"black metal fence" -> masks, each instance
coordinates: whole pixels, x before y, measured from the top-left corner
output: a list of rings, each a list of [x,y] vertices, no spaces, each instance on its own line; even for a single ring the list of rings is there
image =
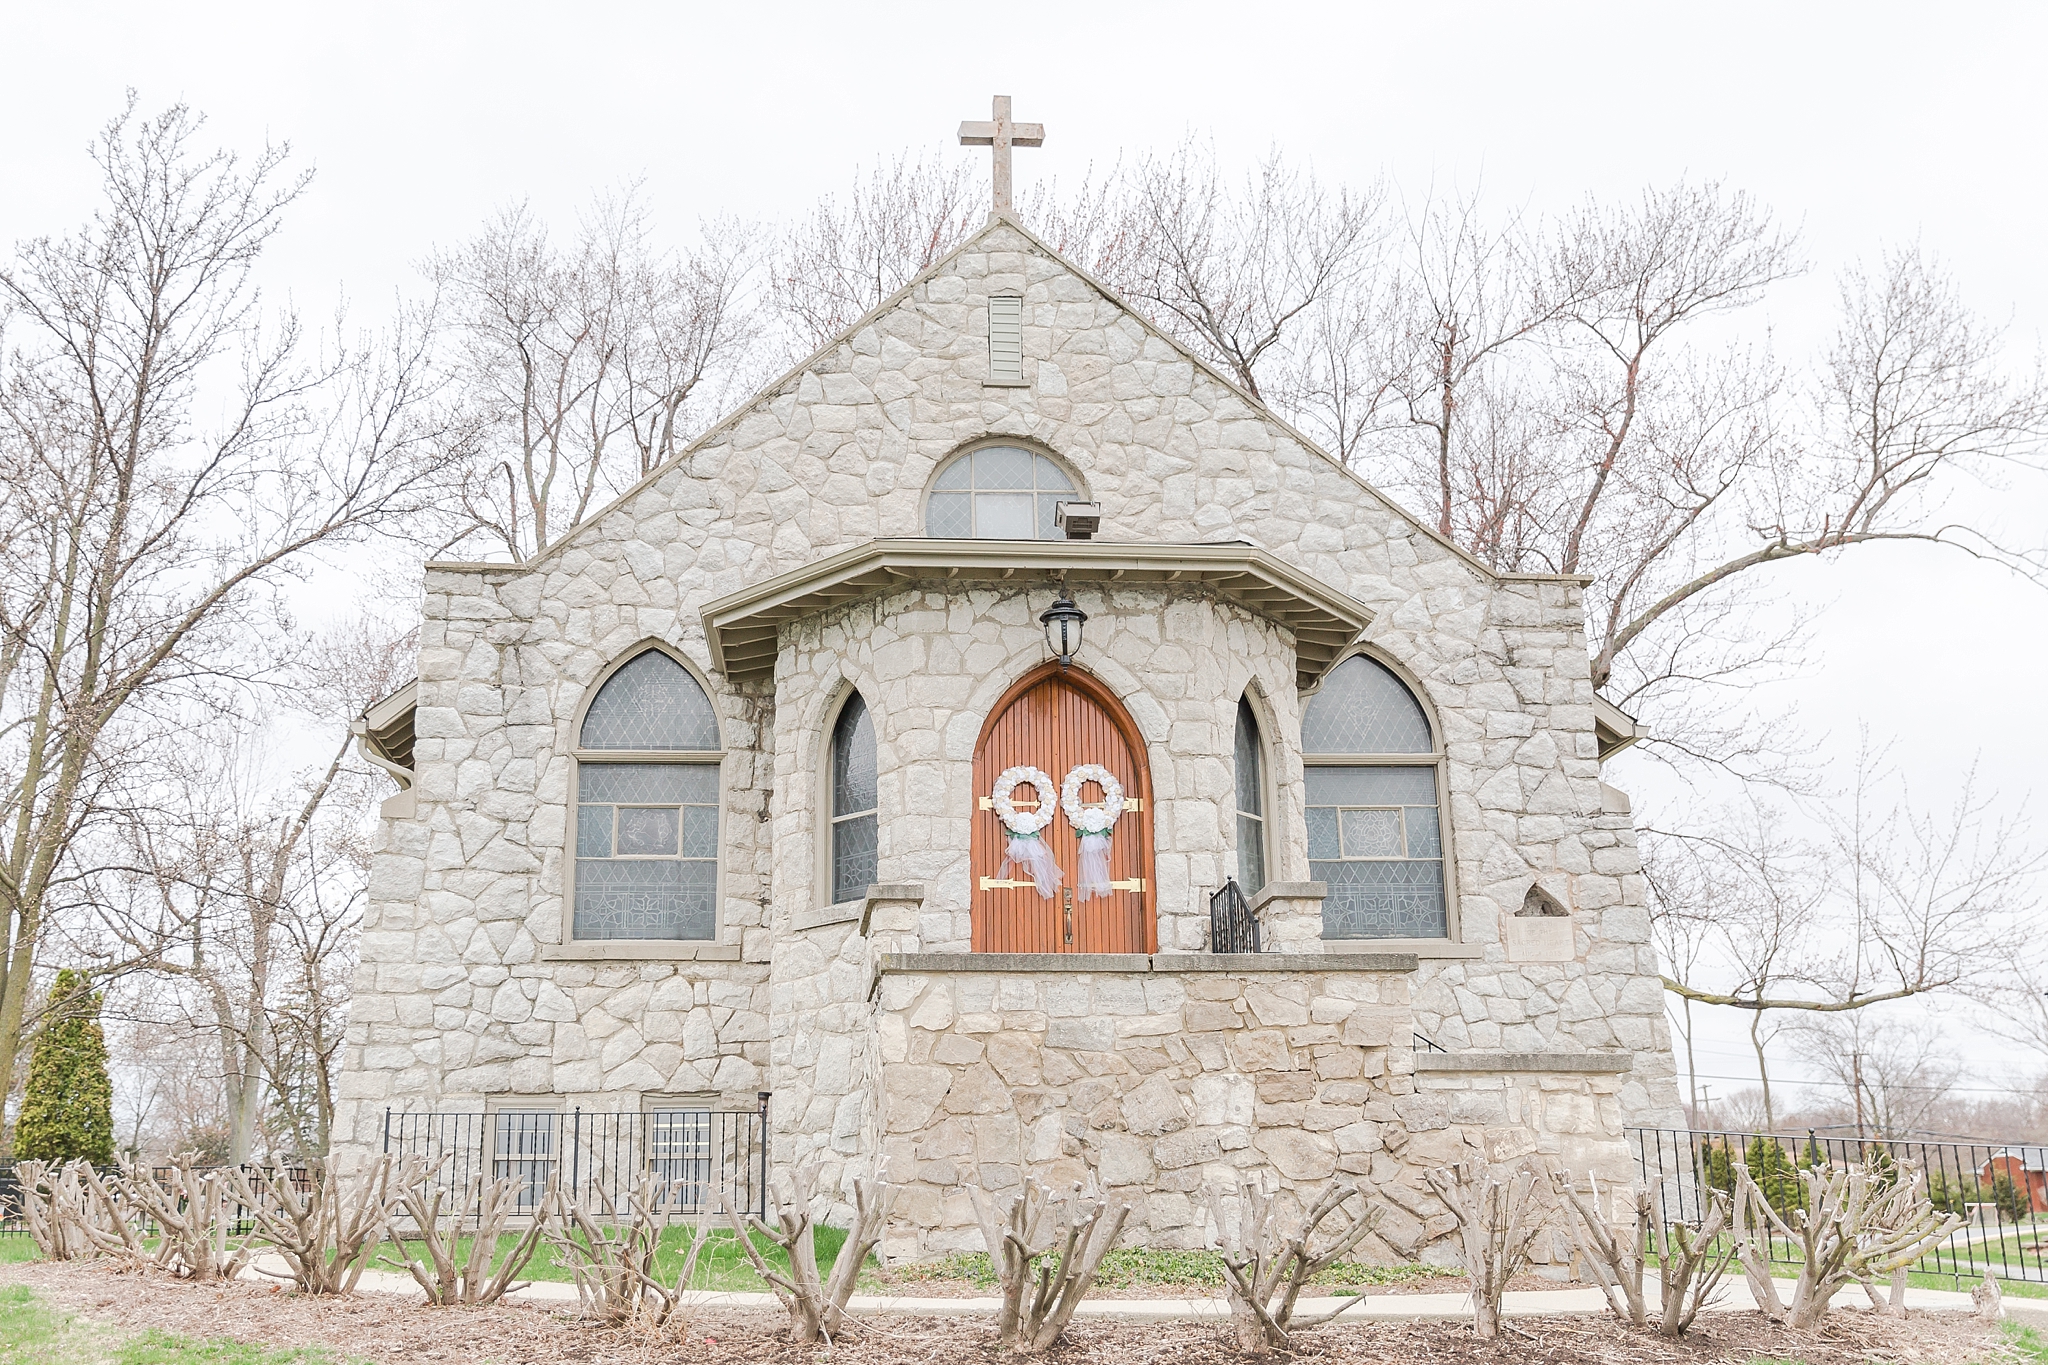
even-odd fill
[[[0,1159],[0,1236],[29,1234],[22,1210],[22,1189],[15,1159]],[[230,1196],[230,1236],[241,1236],[255,1224],[250,1208],[238,1198]],[[298,1191],[305,1193],[312,1189],[313,1175],[305,1166],[288,1166],[283,1168],[287,1177]],[[162,1165],[151,1167],[151,1173],[160,1185],[168,1186],[174,1168]],[[261,1189],[254,1178],[260,1173],[270,1173],[277,1168],[248,1164],[241,1168],[250,1175],[252,1186]],[[119,1167],[98,1167],[103,1178],[111,1179],[121,1173]],[[144,1230],[153,1234],[156,1230],[153,1220],[145,1220]],[[195,1167],[200,1172],[210,1172],[221,1167]]]
[[[764,1215],[768,1167],[766,1098],[757,1110],[729,1112],[659,1108],[635,1113],[503,1108],[487,1112],[385,1112],[383,1150],[397,1156],[446,1157],[437,1179],[453,1192],[476,1176],[515,1179],[518,1212],[535,1211],[551,1186],[557,1186],[595,1216],[625,1208],[625,1198],[646,1173],[654,1176],[668,1212],[690,1216],[734,1193],[741,1209]]]
[[[1698,1220],[1712,1190],[1733,1191],[1736,1161],[1745,1163],[1752,1179],[1780,1215],[1803,1201],[1798,1170],[1859,1164],[1880,1178],[1894,1178],[1907,1163],[1925,1173],[1927,1195],[1940,1210],[1961,1215],[1965,1222],[1911,1269],[1953,1279],[1960,1288],[1980,1280],[1987,1270],[2002,1279],[2048,1283],[2048,1148],[1982,1143],[1892,1140],[1653,1129],[1630,1129],[1641,1178],[1657,1195],[1664,1219]],[[1770,1245],[1773,1258],[1793,1265],[1800,1255],[1796,1244],[1774,1235]]]
[[[669,1213],[691,1216],[734,1191],[742,1210],[765,1216],[768,1161],[766,1100],[756,1110],[731,1112],[673,1109],[629,1113],[507,1108],[479,1113],[385,1111],[382,1150],[395,1156],[445,1157],[435,1179],[454,1193],[476,1176],[515,1179],[518,1212],[530,1215],[555,1183],[600,1221],[625,1205],[625,1197],[645,1172],[654,1176]],[[16,1162],[0,1159],[0,1235],[26,1235]],[[234,1208],[233,1236],[247,1231],[252,1219],[238,1200]],[[292,1167],[289,1175],[302,1190],[310,1187],[310,1172]],[[171,1167],[153,1168],[159,1183],[169,1179]]]
[[[1213,894],[1210,903],[1211,928],[1210,951],[1217,954],[1256,953],[1261,952],[1259,922],[1251,910],[1239,884],[1232,878]]]

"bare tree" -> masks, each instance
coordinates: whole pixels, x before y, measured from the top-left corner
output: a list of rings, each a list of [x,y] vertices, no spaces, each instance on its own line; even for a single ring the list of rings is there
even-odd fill
[[[858,171],[844,200],[829,194],[782,236],[771,270],[771,297],[797,352],[806,353],[841,333],[987,221],[980,186],[964,161],[947,167],[941,158],[905,153],[861,176]]]
[[[287,148],[271,146],[246,165],[230,153],[197,150],[200,120],[181,105],[139,121],[131,105],[93,144],[105,198],[94,220],[72,236],[29,241],[0,272],[9,348],[0,360],[0,474],[16,509],[35,508],[0,543],[0,660],[10,671],[0,689],[0,820],[0,1094],[11,1084],[38,947],[50,916],[71,896],[87,834],[136,795],[132,774],[160,749],[157,724],[226,678],[247,677],[264,663],[248,641],[276,586],[326,548],[397,528],[433,502],[444,469],[423,413],[433,392],[427,358],[416,334],[381,343],[337,342],[315,357],[295,316],[266,314],[252,280],[258,258],[307,181],[286,175]],[[213,394],[210,378],[238,374],[232,394]],[[224,415],[216,426],[202,418],[218,399]]]
[[[462,504],[448,543],[472,543],[519,561],[536,554],[598,506],[674,456],[747,364],[758,331],[746,288],[754,257],[749,229],[730,221],[706,223],[697,248],[683,254],[655,247],[647,211],[632,189],[598,199],[570,244],[558,247],[524,203],[502,211],[470,242],[430,257],[424,269],[437,288],[436,320],[447,354],[455,419],[448,426],[449,451],[465,460]]]
[[[1295,168],[1276,149],[1239,186],[1220,169],[1213,151],[1189,139],[1167,157],[1145,157],[1113,188],[1105,226],[1084,247],[1097,273],[1165,330],[1220,366],[1248,394],[1271,401],[1285,399],[1295,344],[1316,309],[1353,289],[1372,263],[1380,237],[1383,194],[1377,185],[1359,191],[1323,185],[1311,172]]]
[[[1035,1178],[1027,1177],[1020,1191],[1000,1198],[970,1187],[968,1193],[999,1281],[1001,1298],[997,1314],[998,1347],[1004,1355],[1023,1356],[1048,1352],[1064,1331],[1093,1282],[1104,1257],[1114,1248],[1131,1207],[1102,1194],[1085,1194],[1078,1183],[1062,1198]]]
[[[124,1159],[148,1166],[178,1153],[197,1151],[212,1165],[226,1160],[229,1128],[227,1098],[221,1083],[217,1040],[190,1027],[180,1012],[163,1007],[170,983],[139,974],[125,979],[108,1003],[110,1053],[113,1058],[118,1149]]]
[[[1588,574],[1594,682],[1622,706],[1649,711],[1661,751],[1675,761],[1706,760],[1752,775],[1781,776],[1792,737],[1750,715],[1743,683],[1798,662],[1798,621],[1765,630],[1756,611],[1762,566],[1878,542],[1942,543],[2041,577],[2048,561],[2001,546],[1989,528],[1946,520],[1945,495],[1963,482],[2029,469],[2048,430],[2048,391],[2039,374],[2010,374],[2001,334],[1972,315],[1940,265],[1909,249],[1843,274],[1837,335],[1811,364],[1788,368],[1738,330],[1777,285],[1804,270],[1795,239],[1750,197],[1714,183],[1651,189],[1631,204],[1588,204],[1550,219],[1488,218],[1476,196],[1424,200],[1395,232],[1383,230],[1378,191],[1329,190],[1273,158],[1240,186],[1193,143],[1111,179],[1095,198],[1036,206],[1053,238],[1168,332],[1427,516],[1436,531],[1500,570]]]
[[[1861,1011],[1824,1017],[1799,1031],[1807,1059],[1849,1099],[1859,1142],[1867,1135],[1875,1138],[1901,1137],[1924,1130],[1935,1114],[1946,1112],[1953,1088],[1961,1081],[1961,1065],[1945,1053],[1943,1039],[1925,1020],[1911,1022]]]
[[[1889,778],[1866,741],[1844,801],[1821,812],[1828,833],[1818,845],[1803,845],[1783,833],[1787,812],[1757,803],[1737,822],[1684,837],[1651,831],[1658,921],[1683,918],[1706,926],[1711,952],[1671,961],[1665,988],[1686,1002],[1748,1011],[1760,1070],[1766,1126],[1775,1119],[1765,1058],[1771,1017],[1831,1017],[1938,992],[1962,994],[2009,965],[2011,937],[2032,892],[2032,881],[2048,860],[2025,840],[2024,813],[1994,816],[1994,799],[1980,792],[1971,778],[1943,811],[1918,808],[1907,791],[1894,805],[1881,803]],[[1682,877],[1666,874],[1691,864]]]
[[[308,641],[289,670],[291,708],[279,714],[255,695],[241,717],[198,727],[169,765],[157,799],[130,812],[120,827],[131,851],[119,874],[97,878],[94,902],[103,950],[126,970],[152,972],[171,988],[139,993],[131,1010],[211,1039],[227,1111],[226,1159],[237,1164],[251,1159],[266,1128],[269,1145],[309,1159],[326,1153],[369,856],[367,825],[380,779],[352,759],[352,738],[333,718],[352,715],[395,684],[412,656],[412,637],[360,616]],[[297,773],[281,772],[276,755],[297,709],[342,741],[322,762]]]
[[[1946,1239],[1964,1222],[1962,1215],[1938,1213],[1924,1193],[1924,1173],[1906,1162],[1893,1180],[1883,1179],[1857,1165],[1796,1170],[1802,1196],[1789,1221],[1774,1209],[1742,1163],[1737,1162],[1733,1240],[1753,1297],[1768,1318],[1808,1332],[1818,1326],[1838,1290],[1852,1282],[1864,1282],[1875,1305],[1879,1300],[1873,1282],[1881,1278],[1891,1284],[1896,1311],[1903,1312],[1905,1270]],[[1800,1269],[1789,1304],[1780,1297],[1773,1282],[1773,1236],[1794,1244]]]

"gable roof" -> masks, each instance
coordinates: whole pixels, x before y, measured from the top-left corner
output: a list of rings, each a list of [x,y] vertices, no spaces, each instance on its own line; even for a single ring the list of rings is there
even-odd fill
[[[1146,318],[1106,284],[1056,250],[1009,213],[993,212],[983,227],[909,279],[902,286],[719,420],[670,460],[652,470],[604,506],[571,527],[539,554],[518,563],[438,561],[425,566],[430,569],[525,571],[534,568],[564,552],[604,518],[746,418],[884,314],[903,304],[915,291],[994,234],[1006,229],[1014,232],[1132,318],[1152,336],[1164,342],[1213,381],[1225,387],[1261,417],[1275,424],[1306,450],[1320,457],[1370,498],[1485,579],[1496,582],[1534,582],[1589,583],[1592,577],[1581,574],[1530,574],[1498,572],[1412,514],[1208,361]]]

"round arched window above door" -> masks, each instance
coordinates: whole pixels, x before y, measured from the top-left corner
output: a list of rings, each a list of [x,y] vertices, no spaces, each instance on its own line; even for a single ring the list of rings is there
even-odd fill
[[[942,467],[926,499],[925,535],[937,538],[1039,539],[1062,538],[1054,523],[1054,508],[1059,501],[1079,501],[1079,492],[1070,476],[1051,458],[1020,446],[990,445],[964,452]]]

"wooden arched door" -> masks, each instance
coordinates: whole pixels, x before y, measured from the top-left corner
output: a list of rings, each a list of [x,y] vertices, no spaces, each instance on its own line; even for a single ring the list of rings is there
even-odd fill
[[[974,776],[977,804],[972,827],[972,948],[979,952],[1149,953],[1157,951],[1151,793],[1143,743],[1123,706],[1100,682],[1076,668],[1047,664],[1014,684],[992,711],[976,750]],[[1046,900],[1031,885],[992,885],[1003,861],[1005,832],[989,801],[995,777],[1011,766],[1041,767],[1058,784],[1075,765],[1098,763],[1118,777],[1128,801],[1111,837],[1112,894],[1080,902],[1073,893],[1079,865],[1079,835],[1062,815],[1044,833],[1065,880],[1055,896]],[[1084,801],[1101,799],[1093,784],[1084,789]],[[1029,787],[1015,792],[1020,803],[1033,799]],[[1008,877],[1023,879],[1014,867]]]

